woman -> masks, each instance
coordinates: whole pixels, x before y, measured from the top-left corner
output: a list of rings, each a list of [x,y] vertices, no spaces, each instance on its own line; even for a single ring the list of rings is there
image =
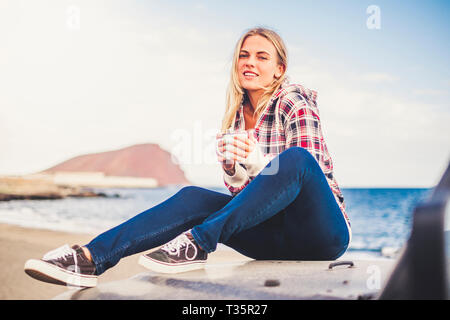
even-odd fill
[[[345,253],[351,238],[351,231],[342,196],[333,174],[333,166],[322,133],[315,92],[298,85],[289,85],[286,80],[287,54],[283,41],[274,31],[263,28],[254,28],[245,33],[237,43],[234,54],[225,115],[222,124],[222,133],[230,129],[247,131],[249,135],[227,142],[218,135],[218,158],[224,171],[224,182],[232,195],[225,194],[194,186],[185,187],[165,201],[143,212],[120,225],[101,234],[84,246],[64,246],[48,253],[40,260],[30,259],[25,266],[25,271],[31,276],[40,280],[60,284],[69,284],[87,287],[96,285],[98,276],[119,262],[120,258],[164,245],[158,249],[140,256],[139,263],[151,270],[159,272],[181,272],[204,267],[208,254],[216,249],[217,243],[222,243],[251,258],[276,260],[333,260]],[[226,149],[232,156],[225,160],[222,155]]]

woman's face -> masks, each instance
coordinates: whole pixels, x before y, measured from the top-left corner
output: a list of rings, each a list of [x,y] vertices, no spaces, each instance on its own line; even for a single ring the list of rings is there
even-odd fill
[[[249,92],[262,90],[261,87],[270,85],[274,78],[279,78],[283,73],[284,69],[283,65],[278,64],[278,57],[276,49],[270,41],[263,37],[258,35],[256,35],[247,37],[240,50],[238,64],[238,75],[241,86]]]

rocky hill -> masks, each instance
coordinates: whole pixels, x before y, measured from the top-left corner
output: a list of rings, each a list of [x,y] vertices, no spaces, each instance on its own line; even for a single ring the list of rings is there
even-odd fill
[[[37,173],[24,176],[0,176],[0,201],[27,199],[59,199],[67,197],[87,197],[106,196],[101,192],[94,192],[91,188],[125,188],[129,187],[136,188],[145,188],[162,187],[168,185],[190,185],[179,165],[173,163],[170,153],[162,149],[156,144],[140,144],[117,150],[77,156],[48,169]]]
[[[174,184],[181,185],[190,184],[180,167],[172,161],[170,152],[163,150],[158,144],[148,144],[139,144],[117,150],[78,156],[68,160],[41,172],[42,174],[49,174],[59,172],[102,172],[105,176],[124,177],[149,178],[157,180],[157,186],[162,186]]]

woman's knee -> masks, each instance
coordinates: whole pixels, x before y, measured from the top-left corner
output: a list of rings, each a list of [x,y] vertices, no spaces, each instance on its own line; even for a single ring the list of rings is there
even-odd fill
[[[285,151],[280,154],[280,156],[282,155],[287,158],[291,160],[302,161],[308,161],[315,160],[311,153],[307,150],[304,148],[296,146],[295,146],[285,150]]]
[[[299,147],[292,147],[285,150],[279,155],[280,167],[289,168],[293,168],[297,171],[303,169],[310,167],[317,166],[319,165],[310,152],[303,148]]]
[[[214,204],[218,204],[219,206],[223,206],[231,200],[231,196],[229,195],[218,192],[204,188],[196,186],[185,186],[178,191],[174,196],[186,202],[189,201],[193,202],[198,205],[199,204],[204,203],[208,205],[212,203]]]
[[[180,195],[184,197],[188,197],[197,196],[202,193],[205,189],[201,188],[202,187],[193,186],[189,185],[191,186],[185,186],[178,190],[177,195]]]

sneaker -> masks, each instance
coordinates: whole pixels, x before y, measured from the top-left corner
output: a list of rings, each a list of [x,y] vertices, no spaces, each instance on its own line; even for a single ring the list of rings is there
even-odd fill
[[[85,255],[81,247],[76,245],[71,248],[67,244],[50,252],[49,252],[41,259],[31,259],[25,262],[24,271],[30,276],[38,280],[50,283],[62,285],[70,285],[80,287],[95,287],[97,284],[97,280],[98,276],[95,275],[95,265]]]
[[[204,268],[207,257],[207,252],[201,249],[189,233],[185,232],[163,246],[157,250],[140,256],[139,264],[153,271],[163,273],[176,273],[190,271]]]

